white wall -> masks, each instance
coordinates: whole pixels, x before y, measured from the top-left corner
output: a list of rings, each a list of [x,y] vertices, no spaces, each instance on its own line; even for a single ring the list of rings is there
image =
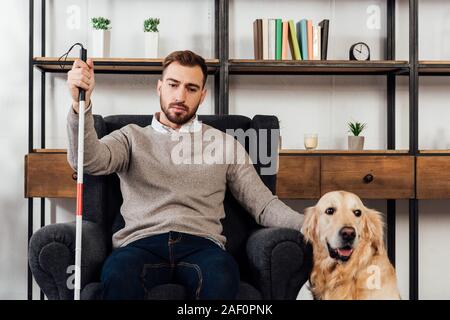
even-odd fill
[[[233,76],[230,83],[230,113],[252,116],[258,114],[276,114],[281,121],[284,148],[302,148],[303,132],[314,131],[319,134],[319,148],[345,148],[346,122],[351,119],[367,122],[367,148],[386,148],[386,83],[384,77],[306,76]],[[27,153],[28,103],[28,0],[3,0],[0,15],[0,37],[2,41],[0,55],[0,139],[1,143],[0,190],[0,299],[26,299],[27,202],[23,196],[23,157]],[[161,57],[176,49],[192,49],[207,58],[214,58],[214,2],[208,0],[172,1],[118,0],[86,1],[48,0],[48,28],[47,56],[60,56],[73,42],[83,42],[90,49],[91,39],[88,25],[90,17],[102,15],[112,19],[112,57],[139,57],[143,54],[142,23],[145,17],[157,16],[161,18],[160,31],[160,49]],[[252,23],[256,18],[278,18],[298,20],[307,17],[317,22],[324,18],[331,19],[329,59],[347,59],[349,46],[356,41],[365,41],[371,48],[373,60],[383,58],[386,19],[385,0],[302,0],[259,0],[257,6],[253,0],[230,0],[230,58],[253,58]],[[450,262],[446,244],[450,239],[447,229],[450,224],[448,213],[449,201],[422,201],[420,205],[420,299],[450,299],[450,276],[447,271]],[[93,98],[95,112],[103,115],[124,113],[141,114],[153,113],[159,109],[159,101],[154,89],[158,76],[96,75],[97,85]],[[420,80],[420,149],[450,148],[449,131],[446,124],[448,94],[445,89],[450,83],[450,77],[430,78]],[[450,59],[450,45],[444,39],[449,29],[450,3],[442,0],[420,1],[420,59]],[[70,102],[64,75],[49,74],[47,78],[47,148],[66,148],[65,118]],[[408,201],[397,201],[397,271],[402,297],[408,298]],[[397,149],[408,149],[408,78],[399,78],[397,82]],[[397,0],[397,60],[408,60],[408,0]],[[47,224],[72,220],[75,209],[73,200],[46,199]],[[381,14],[381,29],[368,29],[366,24],[368,16],[366,10],[371,5],[379,6]],[[35,147],[39,147],[39,85],[40,73],[35,71]],[[74,4],[79,6],[81,17],[79,29],[70,29],[67,24],[70,15],[66,9]],[[199,111],[203,114],[213,114],[213,83],[211,77],[208,82],[210,93]],[[36,9],[36,39],[35,54],[40,55],[39,36],[39,5]],[[289,205],[299,211],[314,203],[310,201],[288,201]],[[367,201],[367,205],[386,212],[385,201]],[[39,201],[35,200],[35,230],[39,225]],[[38,298],[38,290],[35,285],[34,296]],[[72,56],[79,54],[76,49]]]

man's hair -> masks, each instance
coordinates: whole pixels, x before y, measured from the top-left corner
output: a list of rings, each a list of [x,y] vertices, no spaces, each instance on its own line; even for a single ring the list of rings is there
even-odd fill
[[[183,51],[175,51],[171,53],[164,59],[163,63],[163,67],[162,76],[163,76],[166,69],[171,63],[176,62],[183,66],[187,66],[192,67],[198,66],[201,68],[203,75],[203,88],[206,82],[207,76],[207,66],[204,58],[200,56],[189,50],[185,50]]]

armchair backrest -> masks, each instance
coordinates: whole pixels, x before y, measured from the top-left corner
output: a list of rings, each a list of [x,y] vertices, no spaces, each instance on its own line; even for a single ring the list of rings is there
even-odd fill
[[[84,219],[102,223],[110,236],[124,226],[124,220],[120,213],[120,207],[123,200],[120,190],[119,177],[115,174],[105,176],[85,176],[84,185]],[[223,233],[227,239],[227,250],[237,259],[239,264],[244,263],[246,241],[251,232],[258,227],[254,219],[241,206],[234,198],[229,190],[227,190],[224,203],[226,217],[223,221]],[[258,141],[257,145],[258,153],[257,159],[253,159],[256,170],[260,173],[261,168],[269,165],[263,165],[260,160],[259,151],[260,145],[259,140],[262,134],[267,133],[266,155],[270,155],[270,147],[274,142],[278,147],[278,138],[272,139],[271,129],[279,129],[278,119],[274,116],[268,116],[258,115],[251,119],[247,117],[238,115],[199,115],[199,120],[223,132],[227,129],[241,129],[246,130],[252,128],[256,129]],[[122,127],[131,123],[144,127],[150,125],[153,115],[116,115],[103,118],[95,114],[94,121],[98,137],[100,138]],[[270,190],[275,194],[276,180],[276,174],[271,175],[260,175],[261,179]],[[247,138],[245,147],[248,152],[249,144]],[[257,129],[267,129],[267,131],[261,131]]]

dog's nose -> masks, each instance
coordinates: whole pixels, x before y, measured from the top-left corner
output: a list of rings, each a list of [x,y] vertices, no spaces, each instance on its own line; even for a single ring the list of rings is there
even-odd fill
[[[352,227],[343,227],[340,231],[340,235],[343,240],[348,242],[352,242],[355,238],[356,236],[356,232],[354,228]]]

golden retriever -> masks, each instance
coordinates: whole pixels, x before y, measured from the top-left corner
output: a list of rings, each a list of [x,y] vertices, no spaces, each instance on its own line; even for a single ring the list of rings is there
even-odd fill
[[[305,219],[302,229],[305,239],[313,245],[313,268],[310,279],[310,289],[315,299],[330,299],[334,300],[349,299],[400,299],[395,271],[389,260],[384,246],[383,229],[383,223],[379,212],[365,207],[359,197],[352,193],[343,191],[333,191],[322,196],[316,205],[305,210]]]

